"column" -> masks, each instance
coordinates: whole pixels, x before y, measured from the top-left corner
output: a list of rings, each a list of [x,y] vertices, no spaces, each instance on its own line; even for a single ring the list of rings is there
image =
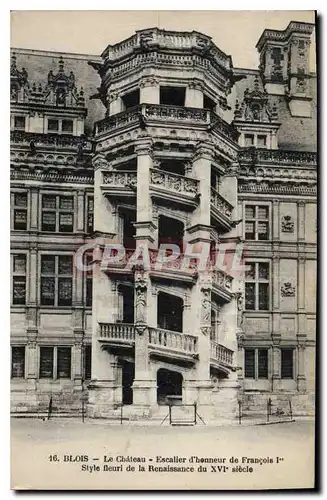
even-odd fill
[[[80,232],[84,233],[85,231],[84,223],[85,221],[85,216],[84,214],[85,208],[84,191],[79,190],[77,193],[77,207],[76,228],[76,232]]]
[[[148,76],[141,80],[140,87],[140,104],[160,104],[160,89],[158,80],[153,76]]]
[[[30,230],[33,231],[37,231],[38,229],[39,213],[39,202],[38,204],[39,193],[38,188],[32,187],[30,190]]]
[[[297,335],[298,340],[297,357],[297,387],[299,392],[301,393],[305,393],[306,389],[305,363],[305,348],[306,336],[305,334],[303,335]]]
[[[272,239],[276,241],[279,241],[280,237],[280,209],[279,204],[280,206],[279,200],[274,199],[272,205]]]
[[[298,222],[297,226],[298,230],[298,240],[300,241],[304,241],[305,239],[305,202],[303,201],[299,201],[297,202],[298,214]]]
[[[149,339],[148,324],[148,312],[151,301],[151,284],[148,273],[141,268],[135,270],[135,282],[134,286],[135,294],[135,376],[133,384],[133,406],[138,408],[141,413],[146,415],[152,406],[156,404],[156,380],[151,379],[152,375],[149,366],[148,339]]]
[[[137,245],[144,245],[149,246],[149,244],[154,242],[155,238],[153,233],[155,228],[152,219],[152,202],[150,194],[151,170],[153,168],[152,145],[152,139],[149,137],[143,137],[137,141],[135,148],[137,155],[137,211],[135,227],[136,227],[136,241]]]
[[[26,312],[26,321],[27,329],[26,327],[27,341],[27,354],[26,358],[27,362],[27,371],[28,387],[34,390],[36,387],[36,383],[38,376],[37,370],[38,368],[37,349],[38,327],[37,302],[37,285],[38,279],[37,256],[37,250],[35,246],[31,246],[29,254],[28,278],[28,298]]]
[[[280,387],[281,377],[281,362],[280,343],[281,335],[279,334],[273,334],[272,337],[273,346],[272,347],[272,391],[278,391]]]
[[[80,390],[82,389],[83,371],[83,348],[84,330],[77,331],[79,330],[74,330],[74,344],[72,356],[73,364],[72,362],[73,372],[73,376],[75,389]]]
[[[103,172],[107,170],[108,164],[96,157],[92,160],[92,164],[94,167],[94,232],[99,233],[112,239],[117,233],[116,223],[116,219],[113,215],[114,207],[109,201],[103,193],[101,187],[103,183]]]
[[[239,165],[237,162],[233,162],[228,168],[225,174],[220,178],[219,193],[222,196],[234,207],[231,214],[231,220],[238,220],[243,217],[238,215],[238,200],[237,196],[238,188],[238,183]],[[227,233],[223,236],[229,238],[236,238],[241,237],[241,229],[243,225],[239,224],[234,227]]]
[[[297,291],[297,298],[298,302],[297,306],[298,310],[298,333],[302,335],[306,333],[306,319],[305,296],[305,265],[306,261],[305,256],[300,256],[298,260],[298,268]]]
[[[210,144],[201,143],[197,149],[193,159],[193,176],[199,180],[199,202],[198,206],[194,212],[192,218],[192,225],[199,224],[210,226],[210,216],[211,206],[210,202],[211,198],[211,185],[210,181],[211,171],[211,165],[213,154],[213,148]]]
[[[243,381],[244,377],[244,340],[245,336],[243,332],[239,332],[237,335],[238,350],[237,351],[237,361],[238,379],[239,381]]]
[[[272,300],[272,306],[273,310],[272,317],[272,333],[278,335],[280,332],[280,314],[279,310],[280,306],[280,258],[278,255],[274,255],[272,261],[272,295],[273,293]]]
[[[123,105],[122,101],[117,92],[113,92],[109,94],[107,101],[109,105],[109,116],[110,116],[114,115],[123,111]]]
[[[199,80],[192,80],[188,85],[186,89],[185,103],[185,107],[202,108],[203,108],[204,103],[203,94],[203,86],[201,81]]]

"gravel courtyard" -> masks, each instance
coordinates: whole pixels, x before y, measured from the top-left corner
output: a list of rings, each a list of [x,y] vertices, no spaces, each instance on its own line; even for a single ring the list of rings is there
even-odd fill
[[[12,487],[18,489],[144,489],[188,489],[281,488],[313,487],[314,455],[314,423],[310,421],[299,421],[279,424],[256,426],[215,427],[197,426],[192,427],[136,426],[109,424],[105,421],[55,420],[46,421],[31,419],[11,419]],[[185,465],[189,468],[184,472],[159,469]],[[202,465],[208,470],[201,470]]]

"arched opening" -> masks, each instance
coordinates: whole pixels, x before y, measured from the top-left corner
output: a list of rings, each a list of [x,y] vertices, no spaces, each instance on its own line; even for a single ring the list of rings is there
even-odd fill
[[[181,298],[165,293],[161,292],[158,294],[157,323],[158,327],[164,329],[173,331],[182,332],[183,330],[183,301]]]
[[[129,286],[119,285],[118,289],[120,298],[119,303],[119,318],[121,322],[133,324],[134,322],[134,289]]]
[[[136,232],[134,224],[136,220],[136,215],[135,211],[125,209],[122,211],[123,227],[123,243],[125,250],[135,250],[136,246],[135,236]]]
[[[159,405],[164,405],[170,402],[182,402],[182,389],[183,377],[180,373],[166,369],[161,368],[157,372],[157,401]]]
[[[158,223],[159,223],[159,228],[158,241],[159,245],[162,244],[173,244],[178,245],[181,251],[183,247],[184,229],[184,223],[176,219],[167,217],[160,215]]]
[[[167,172],[184,176],[185,174],[185,165],[183,161],[179,160],[169,159],[166,160],[161,160],[160,164],[160,168],[163,170]]]
[[[133,404],[133,394],[132,385],[134,380],[135,374],[135,366],[132,362],[122,361],[122,402],[124,405],[128,405]]]

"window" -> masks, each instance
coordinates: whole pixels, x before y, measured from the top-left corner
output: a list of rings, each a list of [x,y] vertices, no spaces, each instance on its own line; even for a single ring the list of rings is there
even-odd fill
[[[93,280],[92,278],[93,272],[92,268],[90,271],[87,271],[85,281],[85,304],[88,308],[92,306],[92,296]],[[93,254],[85,254],[86,264],[87,265],[89,266],[93,260]]]
[[[208,110],[215,111],[216,109],[217,103],[209,97],[206,95],[204,95],[204,106],[203,104],[204,109],[210,109]]]
[[[25,116],[15,116],[14,119],[14,129],[25,130],[25,124],[26,120]]]
[[[25,346],[13,346],[11,349],[11,377],[14,378],[24,378],[25,376]]]
[[[62,120],[62,132],[71,133],[73,132],[73,120]]]
[[[166,105],[183,106],[185,105],[185,87],[168,87],[162,86],[164,87],[160,87],[160,104]]]
[[[140,102],[140,93],[139,89],[124,95],[122,98],[123,104],[125,109],[128,109],[138,105]]]
[[[91,359],[92,349],[91,345],[86,345],[88,346],[84,346],[84,380],[90,380],[91,378]]]
[[[12,256],[12,278],[13,282],[12,287],[12,305],[25,305],[26,301],[26,254],[18,254]]]
[[[87,216],[86,227],[86,231],[88,234],[92,234],[94,229],[94,199],[92,196],[88,196],[87,199]]]
[[[245,310],[269,310],[269,263],[265,262],[253,263],[255,262],[246,262],[245,283]]]
[[[45,346],[41,346],[40,349],[39,378],[53,378],[57,379],[66,378],[71,379],[71,347],[63,347]]]
[[[286,348],[285,349],[281,349],[281,378],[284,379],[292,379],[294,378],[293,369],[293,365],[294,349]]]
[[[13,194],[13,230],[27,230],[27,215],[28,197],[27,192],[17,192]]]
[[[258,379],[268,379],[268,349],[264,348],[257,348],[259,349],[249,348],[251,349],[246,348],[244,351],[244,374],[245,378]]]
[[[54,132],[58,132],[59,130],[59,120],[55,119],[48,119],[48,131]]]
[[[269,239],[269,206],[265,205],[245,205],[245,240],[257,240],[261,241]]]
[[[245,134],[244,139],[245,147],[250,147],[254,145],[254,135],[252,134]]]
[[[42,195],[42,206],[41,229],[42,231],[55,232],[73,232],[74,204],[73,196],[45,195]]]
[[[62,255],[58,256],[50,255],[41,255],[41,304],[51,306],[71,306],[72,302],[72,280],[73,260],[71,255]]]
[[[261,148],[265,148],[266,146],[266,135],[258,135],[257,138],[257,147]]]
[[[220,180],[219,175],[215,172],[213,168],[211,168],[211,187],[215,189],[218,193],[219,191],[219,186]]]

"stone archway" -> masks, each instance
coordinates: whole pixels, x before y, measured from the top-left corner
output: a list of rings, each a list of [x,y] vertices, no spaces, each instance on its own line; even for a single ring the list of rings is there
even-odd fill
[[[181,373],[163,368],[160,368],[157,372],[157,401],[159,405],[164,405],[168,403],[169,396],[173,396],[173,400],[177,402],[182,400],[182,393],[183,377]]]

